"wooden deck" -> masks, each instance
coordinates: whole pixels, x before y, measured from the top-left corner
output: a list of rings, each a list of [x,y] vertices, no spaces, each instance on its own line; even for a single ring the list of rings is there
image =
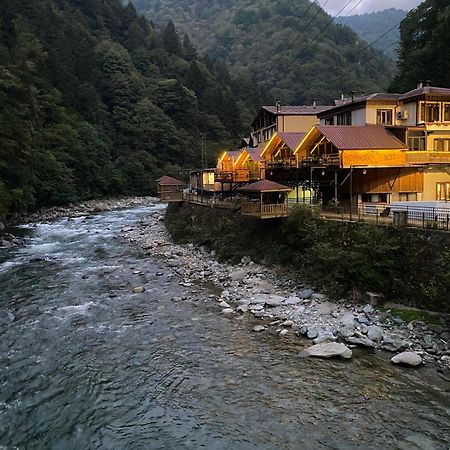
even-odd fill
[[[287,203],[277,204],[262,204],[259,202],[244,202],[241,209],[242,215],[255,217],[261,219],[267,219],[276,218],[287,217],[289,211]]]
[[[182,192],[159,192],[158,196],[159,196],[161,202],[169,203],[172,202],[182,202],[184,201],[183,194]]]

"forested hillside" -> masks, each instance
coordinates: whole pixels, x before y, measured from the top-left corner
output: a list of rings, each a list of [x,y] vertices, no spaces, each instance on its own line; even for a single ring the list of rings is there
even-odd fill
[[[216,70],[207,58],[201,60],[186,37],[181,43],[172,23],[159,32],[138,15],[132,5],[124,6],[120,0],[0,0],[0,213],[29,209],[111,194],[145,194],[153,191],[155,178],[164,173],[176,174],[179,167],[191,167],[200,164],[200,135],[217,146],[237,140],[242,132],[241,112],[245,112],[247,107],[233,94],[233,89],[249,90],[244,84],[235,85],[223,65]]]
[[[406,11],[394,8],[386,9],[386,10],[363,14],[337,18],[337,22],[341,23],[350,27],[363,39],[369,43],[373,43],[373,47],[385,53],[390,58],[396,62],[398,56],[397,49],[399,46],[398,42],[400,37],[399,26],[401,22],[405,17],[407,13]]]
[[[313,99],[326,104],[342,94],[347,94],[354,90],[359,93],[385,90],[391,79],[395,68],[393,63],[372,49],[348,27],[335,24],[330,16],[310,0],[132,0],[138,9],[143,12],[159,26],[163,26],[172,19],[178,28],[188,33],[201,52],[207,52],[212,59],[228,64],[233,74],[238,74],[240,79],[257,84],[265,91],[271,94],[272,99],[292,104],[312,103]]]
[[[399,57],[399,72],[391,87],[393,91],[403,92],[416,87],[418,81],[429,81],[433,86],[437,86],[450,88],[450,0],[425,0],[415,9],[408,13],[400,28],[401,36],[401,41]]]

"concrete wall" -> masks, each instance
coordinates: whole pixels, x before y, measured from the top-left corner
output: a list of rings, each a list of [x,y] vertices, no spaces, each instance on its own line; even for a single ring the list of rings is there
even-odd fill
[[[358,126],[362,126],[366,125],[366,117],[365,110],[364,108],[360,108],[352,111],[352,125]],[[335,124],[336,122],[337,118],[335,116]]]
[[[439,183],[446,182],[450,183],[450,168],[446,170],[443,168],[434,168],[430,169],[424,169],[424,185],[422,201],[436,201],[436,184]]]
[[[395,108],[396,107],[391,104],[382,105],[378,104],[374,105],[369,104],[366,109],[365,122],[363,125],[368,124],[377,124],[377,110],[391,110],[392,112],[392,124],[395,124]]]
[[[320,122],[317,116],[300,115],[298,116],[280,116],[277,118],[278,128],[278,132],[308,132],[314,125],[318,125]]]

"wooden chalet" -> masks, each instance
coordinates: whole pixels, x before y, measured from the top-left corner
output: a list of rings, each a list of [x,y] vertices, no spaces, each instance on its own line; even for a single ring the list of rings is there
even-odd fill
[[[268,219],[288,217],[288,206],[286,194],[291,191],[291,188],[268,180],[260,180],[256,182],[240,188],[239,191],[245,195],[247,199],[242,204],[241,209],[242,215],[249,216],[261,219]]]
[[[160,201],[165,202],[183,202],[183,190],[185,186],[183,182],[179,180],[169,176],[163,176],[157,180],[158,194]]]

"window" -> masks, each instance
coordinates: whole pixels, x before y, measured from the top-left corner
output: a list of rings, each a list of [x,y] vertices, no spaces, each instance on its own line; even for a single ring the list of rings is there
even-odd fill
[[[352,123],[352,119],[351,112],[348,112],[344,113],[337,115],[337,125],[351,125]]]
[[[444,183],[436,183],[436,200],[441,201],[449,201],[450,199],[450,183],[446,182]]]
[[[423,122],[439,122],[440,120],[440,104],[436,102],[432,103],[422,102],[420,105],[420,112],[421,110],[420,117],[420,121]]]
[[[419,136],[412,134],[408,136],[408,145],[410,150],[415,151],[424,151],[425,149],[425,137],[423,136]]]
[[[377,124],[380,125],[392,125],[392,110],[388,109],[388,110],[383,109],[379,109],[378,111],[377,109]]]
[[[399,193],[399,200],[402,201],[417,201],[417,193],[415,192],[410,192],[408,193]]]
[[[388,201],[388,194],[384,193],[380,193],[382,194],[362,194],[362,202],[367,203],[387,203]]]
[[[450,152],[450,139],[435,139],[434,142],[434,148],[433,146],[434,151],[445,152]]]
[[[333,117],[325,119],[325,125],[334,125],[334,115]]]
[[[443,121],[448,122],[450,122],[450,103],[445,103],[443,109]]]

